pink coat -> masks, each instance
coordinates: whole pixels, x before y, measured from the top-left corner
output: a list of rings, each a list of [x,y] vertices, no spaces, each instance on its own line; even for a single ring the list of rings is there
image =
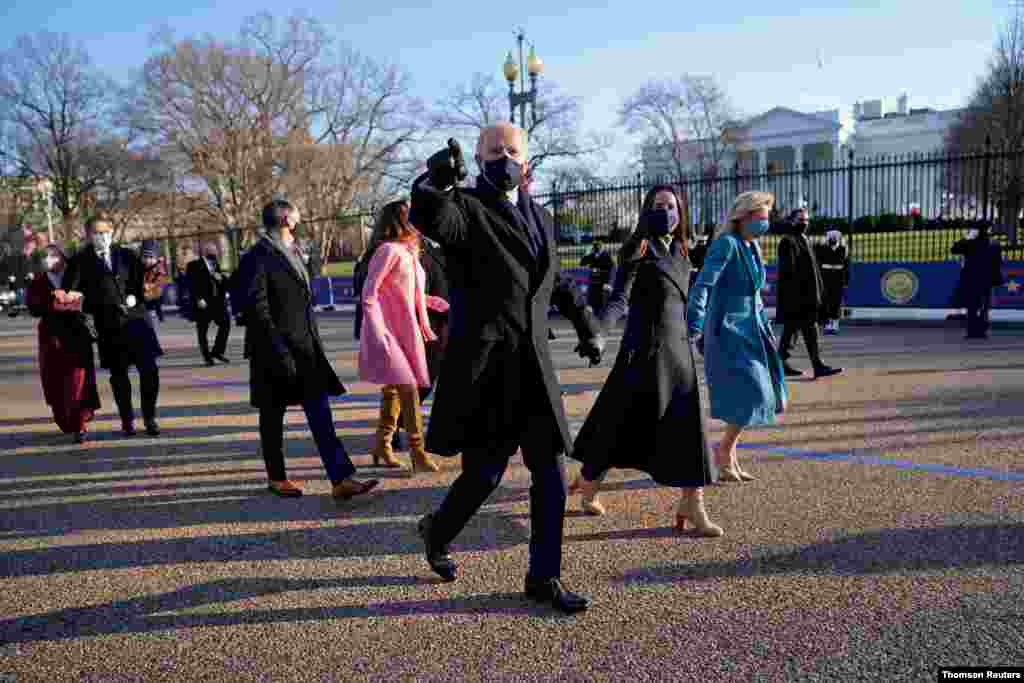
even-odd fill
[[[425,273],[411,244],[385,242],[378,247],[371,259],[362,292],[363,319],[359,353],[360,378],[364,381],[382,385],[388,384],[429,386],[431,382],[427,366],[425,342],[438,339],[429,324],[427,313],[428,298],[425,294]],[[435,309],[447,308],[447,303],[429,296]]]

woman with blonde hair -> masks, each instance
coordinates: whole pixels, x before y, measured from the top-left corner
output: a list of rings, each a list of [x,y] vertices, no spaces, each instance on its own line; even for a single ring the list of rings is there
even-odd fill
[[[676,515],[676,530],[683,531],[691,525],[701,536],[714,537],[724,534],[721,528],[709,521],[703,503],[703,486],[714,483],[716,474],[705,434],[694,355],[688,342],[685,315],[691,265],[688,256],[689,223],[686,195],[669,186],[661,185],[650,189],[644,201],[639,226],[620,252],[620,269],[601,323],[605,329],[615,324],[629,304],[626,327],[615,365],[575,441],[571,455],[584,465],[571,490],[580,490],[584,512],[599,515],[605,511],[597,499],[598,488],[607,471],[612,468],[642,469],[660,484],[682,489]]]
[[[720,469],[720,481],[749,482],[755,478],[740,467],[736,454],[736,445],[743,430],[750,426],[770,424],[786,409],[787,394],[782,361],[776,350],[777,343],[761,298],[767,274],[757,239],[769,230],[769,215],[775,199],[769,192],[744,192],[736,198],[725,224],[718,229],[690,297],[687,314],[690,336],[697,339],[697,348],[705,357],[705,372],[710,395],[710,416],[726,423],[725,435],[716,448],[716,461]]]
[[[421,248],[419,234],[409,221],[409,206],[404,200],[388,203],[382,210],[372,236],[373,251],[370,256],[361,298],[363,316],[360,334],[359,362],[360,378],[364,381],[383,385],[380,416],[373,453],[374,464],[395,467],[402,466],[393,453],[392,438],[401,416],[407,433],[413,472],[437,472],[440,468],[424,448],[424,434],[419,389],[431,385],[425,344],[438,338],[429,325],[428,298],[425,293],[425,273],[419,258]],[[446,301],[433,299],[430,304],[436,308],[446,308]]]

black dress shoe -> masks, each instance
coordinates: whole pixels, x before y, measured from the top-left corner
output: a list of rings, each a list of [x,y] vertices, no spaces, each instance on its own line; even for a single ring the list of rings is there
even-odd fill
[[[133,423],[123,423],[122,428],[122,432],[124,436],[128,437],[132,437],[136,435],[136,431]]]
[[[74,436],[73,440],[75,444],[81,445],[85,442],[86,438],[85,432],[77,432]]]
[[[211,367],[215,365],[215,363],[212,357],[206,357],[204,360],[206,366]]]
[[[786,377],[800,377],[804,376],[804,372],[791,366],[791,365],[785,362],[783,364],[784,373]]]
[[[426,559],[432,570],[439,576],[447,582],[452,582],[456,580],[457,570],[457,564],[450,555],[446,546],[437,546],[431,539],[431,533],[433,521],[432,515],[427,515],[421,519],[418,525],[418,531],[424,543]]]
[[[230,364],[232,362],[227,357],[222,354],[218,354],[213,356],[213,358],[226,364]]]
[[[840,374],[843,372],[843,368],[834,368],[823,365],[815,368],[814,371],[814,378],[817,379],[828,377]]]
[[[158,424],[155,419],[146,421],[145,426],[146,434],[150,436],[159,436],[161,432]]]
[[[578,613],[589,608],[589,599],[566,590],[562,585],[559,579],[551,579],[537,580],[527,577],[525,585],[525,592],[526,596],[536,601],[549,604],[567,614]]]

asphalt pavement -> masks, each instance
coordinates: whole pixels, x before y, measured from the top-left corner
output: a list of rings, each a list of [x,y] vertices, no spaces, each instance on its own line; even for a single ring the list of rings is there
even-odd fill
[[[755,481],[708,488],[708,513],[726,532],[722,539],[679,537],[671,528],[676,491],[659,487],[637,471],[613,471],[605,486],[606,517],[585,517],[572,497],[565,532],[564,581],[594,599],[590,612],[568,618],[524,600],[520,592],[527,559],[529,474],[517,457],[499,490],[451,547],[463,569],[457,583],[439,583],[423,561],[415,521],[438,504],[458,472],[458,459],[445,459],[442,473],[416,476],[371,468],[368,453],[377,416],[378,388],[358,381],[350,315],[325,313],[320,320],[327,347],[350,393],[333,402],[337,428],[364,475],[383,479],[379,491],[363,500],[336,505],[300,410],[287,413],[288,474],[307,489],[301,500],[281,500],[266,494],[255,412],[248,404],[248,368],[241,359],[242,330],[233,330],[229,364],[205,368],[195,347],[194,328],[174,316],[163,323],[161,437],[122,438],[105,373],[100,378],[102,409],[84,448],[57,431],[43,401],[36,368],[34,323],[26,318],[0,319],[0,681],[933,681],[940,665],[1024,666],[1024,332],[998,328],[987,342],[967,342],[958,328],[849,327],[824,341],[825,359],[848,370],[830,381],[794,380],[790,410],[779,425],[749,432],[739,454]],[[578,429],[612,365],[616,338],[602,367],[591,369],[574,354],[572,332],[560,321],[553,349],[571,422]],[[722,425],[710,421],[713,440]]]

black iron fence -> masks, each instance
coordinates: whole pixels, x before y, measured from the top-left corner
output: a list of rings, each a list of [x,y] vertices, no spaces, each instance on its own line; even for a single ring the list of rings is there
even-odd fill
[[[636,226],[644,194],[656,184],[668,184],[685,191],[695,235],[709,236],[716,225],[723,221],[736,195],[747,190],[766,190],[776,196],[772,233],[763,240],[766,256],[774,258],[776,242],[789,212],[805,204],[812,214],[811,235],[822,235],[831,228],[844,232],[854,261],[931,261],[951,259],[950,246],[968,230],[986,223],[1010,255],[1024,256],[1024,250],[1017,238],[1024,198],[1024,151],[986,151],[956,155],[941,153],[855,159],[851,152],[844,161],[805,162],[800,169],[765,168],[755,172],[738,164],[723,172],[671,177],[637,177],[604,182],[557,186],[537,198],[553,212],[564,262],[572,266],[587,251],[592,240],[601,239],[614,245],[625,239]]]

